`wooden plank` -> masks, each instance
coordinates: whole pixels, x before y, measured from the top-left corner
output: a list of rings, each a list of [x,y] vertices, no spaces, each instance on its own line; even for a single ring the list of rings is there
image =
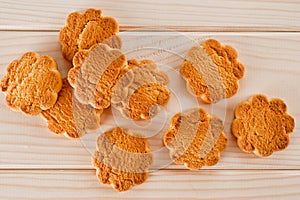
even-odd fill
[[[231,0],[204,1],[190,0],[181,1],[177,0],[139,0],[116,0],[112,1],[90,0],[81,0],[77,1],[67,0],[66,1],[54,0],[50,2],[46,0],[32,0],[29,2],[25,0],[14,1],[4,0],[0,0],[0,30],[59,30],[64,24],[66,16],[73,11],[83,11],[90,7],[101,8],[106,16],[114,16],[119,22],[122,30],[127,30],[128,28],[156,26],[167,27],[178,30],[201,31],[300,31],[300,11],[300,4],[299,0],[290,0],[284,1],[276,0],[272,1],[268,0],[253,0],[249,1]]]
[[[300,70],[299,66],[300,60],[300,33],[187,33],[183,34],[174,32],[166,33],[158,33],[122,32],[124,50],[129,58],[152,59],[163,65],[176,69],[167,72],[176,72],[188,48],[207,38],[213,37],[238,49],[241,61],[245,64],[246,70],[245,78],[240,82],[240,90],[236,96],[213,106],[208,106],[203,104],[199,105],[219,115],[225,122],[225,130],[229,139],[227,148],[218,165],[207,169],[300,169],[300,149],[299,145],[300,141],[299,129],[297,126],[291,137],[291,144],[285,151],[279,152],[268,158],[258,158],[253,155],[242,153],[236,145],[235,140],[230,133],[230,126],[233,116],[233,110],[237,103],[248,98],[251,94],[264,93],[272,97],[278,97],[284,99],[289,106],[289,111],[295,118],[297,123],[300,119],[300,106],[298,101],[300,97],[299,78]],[[117,124],[125,126],[132,126],[149,137],[153,151],[155,151],[155,168],[182,169],[183,166],[171,165],[167,152],[162,145],[161,136],[171,116],[176,112],[197,106],[199,106],[185,90],[185,82],[177,76],[176,82],[171,81],[170,88],[182,96],[181,105],[177,105],[174,92],[170,103],[164,112],[160,115],[146,128],[144,123],[141,127],[134,126],[128,121],[115,118],[108,112],[103,115],[101,128],[95,132],[88,134],[80,140],[71,140],[48,133],[46,122],[40,117],[27,117],[9,110],[4,103],[4,94],[0,95],[0,156],[0,169],[6,169],[14,168],[25,169],[53,168],[58,169],[91,169],[90,160],[90,153],[94,150],[96,137],[102,132]],[[2,78],[5,72],[5,67],[11,61],[19,57],[26,51],[37,51],[43,54],[48,54],[56,58],[60,66],[60,70],[65,74],[70,63],[63,60],[57,40],[58,32],[1,32],[0,45],[0,73]]]
[[[0,173],[0,198],[3,199],[63,199],[126,199],[168,199],[172,198],[177,199],[275,199],[273,198],[295,199],[299,198],[300,193],[299,189],[300,185],[300,171],[278,170],[253,171],[223,170],[210,170],[195,172],[183,170],[164,170],[151,173],[147,181],[143,184],[135,187],[131,190],[121,193],[117,193],[108,185],[100,184],[97,180],[93,170],[88,170],[74,171],[70,170],[64,171],[46,171],[42,170],[38,171],[24,170],[2,170]]]

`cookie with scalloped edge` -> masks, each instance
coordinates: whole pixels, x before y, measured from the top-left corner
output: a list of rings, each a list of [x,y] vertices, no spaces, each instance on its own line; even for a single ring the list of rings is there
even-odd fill
[[[6,96],[6,103],[8,107],[15,111],[20,111],[27,115],[38,115],[42,110],[46,110],[52,107],[55,103],[57,99],[58,93],[62,87],[62,80],[61,75],[58,69],[56,61],[50,56],[41,56],[37,53],[33,52],[27,52],[20,58],[16,60],[9,64],[6,71],[6,75],[2,78],[0,87],[3,93],[4,92]]]
[[[63,79],[63,85],[62,89],[58,94],[58,98],[54,106],[48,110],[42,111],[42,115],[47,121],[49,130],[57,134],[63,134],[69,138],[79,138],[88,131],[94,130],[98,128],[100,123],[100,116],[103,110],[97,110],[89,105],[82,104],[74,97],[73,93],[73,89],[68,83],[67,79]]]
[[[186,81],[188,91],[195,96],[199,97],[206,103],[215,103],[225,98],[229,98],[236,94],[239,87],[238,82],[244,75],[244,67],[242,63],[238,61],[238,53],[233,47],[229,46],[223,46],[218,40],[210,39],[203,42],[202,45],[192,47],[187,53],[184,63],[181,66],[180,71],[181,75]]]
[[[167,86],[169,79],[167,74],[163,71],[158,69],[157,65],[153,61],[149,60],[144,60],[140,61],[134,60],[129,60],[127,70],[118,81],[113,89],[112,100],[112,106],[121,112],[124,117],[135,120],[141,120],[139,119],[147,120],[154,117],[158,113],[162,107],[166,106],[170,98],[170,92]]]
[[[71,61],[74,56],[76,52],[83,50],[87,50],[94,45],[98,43],[103,43],[108,45],[114,48],[122,48],[121,39],[118,35],[119,30],[119,26],[116,20],[111,17],[103,16],[102,11],[97,9],[89,8],[84,13],[75,12],[71,13],[67,18],[66,22],[66,26],[60,31],[59,38],[60,43],[62,47],[62,54],[67,60]]]
[[[220,158],[220,153],[224,151],[227,144],[227,139],[224,130],[223,122],[217,117],[213,115],[208,114],[204,109],[198,108],[196,109],[192,109],[186,112],[176,114],[172,119],[169,127],[164,134],[163,141],[165,145],[169,150],[170,157],[172,161],[176,164],[184,164],[188,168],[194,170],[200,169],[203,166],[211,166],[217,164]]]
[[[290,135],[293,131],[295,126],[294,118],[287,113],[287,106],[282,100],[277,98],[268,99],[265,95],[260,94],[256,95],[253,95],[248,101],[242,102],[236,107],[235,112],[235,118],[233,122],[231,127],[232,133],[237,139],[237,143],[240,149],[248,153],[253,153],[256,155],[261,157],[270,156],[273,152],[283,150],[287,147],[290,141]]]
[[[104,44],[96,44],[88,50],[79,51],[75,55],[73,61],[73,65],[74,67],[69,70],[68,76],[68,80],[70,84],[74,89],[74,94],[79,101],[84,104],[89,104],[98,109],[103,110],[107,108],[111,105],[111,97],[113,88],[120,78],[127,67],[127,60],[125,55],[118,49],[113,49],[108,46]]]
[[[151,151],[149,147],[148,140],[141,134],[132,132],[128,129],[117,127],[100,135],[97,141],[97,149],[94,154],[92,158],[92,163],[96,170],[96,174],[100,182],[104,184],[110,184],[115,190],[120,192],[124,191],[129,190],[132,186],[141,184],[147,180],[149,168],[153,161],[153,156]]]

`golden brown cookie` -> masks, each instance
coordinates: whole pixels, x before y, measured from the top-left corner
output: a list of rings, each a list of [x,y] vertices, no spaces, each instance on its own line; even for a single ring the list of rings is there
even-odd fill
[[[223,131],[224,129],[222,121],[218,117],[210,115],[203,109],[192,109],[186,112],[176,114],[172,119],[169,128],[165,133],[163,139],[165,145],[170,151],[170,156],[173,161],[177,164],[184,164],[187,168],[195,170],[195,169],[199,169],[203,166],[211,166],[217,164],[220,158],[220,153],[224,151],[227,143],[227,138]]]
[[[102,112],[101,110],[97,110],[89,105],[84,105],[79,102],[73,95],[73,89],[68,83],[67,79],[63,79],[63,85],[62,90],[59,92],[57,101],[53,107],[47,110],[41,112],[42,116],[48,121],[48,129],[57,134],[63,134],[67,137],[72,138],[78,138],[82,136],[87,131],[91,130],[95,130],[99,126],[100,122],[100,115]]]
[[[62,48],[62,54],[67,60],[71,61],[73,57],[77,51],[86,50],[98,43],[104,43],[114,48],[121,48],[121,38],[117,35],[119,31],[119,27],[117,22],[114,18],[110,17],[104,17],[101,10],[91,9],[88,9],[82,14],[78,12],[74,12],[69,15],[66,21],[66,26],[60,31],[59,40],[61,44]]]
[[[119,192],[129,190],[132,186],[136,185],[141,184],[147,179],[148,175],[148,170],[151,165],[153,160],[153,156],[151,151],[147,140],[143,135],[131,132],[127,129],[117,127],[112,130],[106,132],[100,136],[97,141],[97,149],[94,154],[92,159],[92,163],[96,170],[97,176],[100,182],[104,184],[111,184],[113,188]]]
[[[170,98],[170,92],[166,85],[170,82],[169,81],[168,75],[164,72],[158,69],[156,64],[152,61],[148,60],[139,61],[135,60],[129,60],[128,63],[128,69],[124,75],[119,79],[114,88],[112,96],[112,106],[119,110],[125,118],[130,118],[135,120],[144,119],[149,119],[155,116],[160,110],[160,106],[165,106],[168,102]]]
[[[232,133],[237,139],[237,143],[240,149],[248,153],[253,153],[258,156],[262,157],[266,156],[270,156],[273,152],[285,149],[288,145],[290,140],[290,134],[293,130],[295,125],[294,118],[287,113],[287,107],[285,103],[280,99],[275,98],[273,99],[268,99],[265,95],[259,94],[251,97],[248,101],[242,102],[236,107],[235,112],[235,118],[232,124]]]
[[[116,49],[112,49],[104,44],[97,44],[88,50],[80,51],[74,56],[73,63],[73,68],[69,70],[68,76],[68,80],[70,84],[74,89],[74,93],[76,97],[81,103],[86,104],[91,104],[94,108],[102,110],[108,108],[111,104],[111,97],[113,88],[127,66],[127,61],[125,56],[120,50]]]
[[[213,39],[209,39],[202,43],[202,45],[193,47],[189,50],[186,56],[185,60],[180,69],[181,76],[186,80],[189,92],[196,96],[201,98],[205,103],[215,103],[225,98],[231,97],[238,92],[238,81],[243,77],[244,73],[244,68],[243,64],[238,61],[238,53],[233,47],[229,46],[224,46],[218,41]]]
[[[1,90],[5,93],[6,97],[6,103],[12,110],[16,111],[20,111],[27,115],[38,115],[42,110],[46,110],[52,107],[56,102],[58,93],[61,89],[62,85],[62,80],[61,75],[57,69],[57,63],[52,57],[48,56],[41,56],[37,53],[31,52],[26,52],[20,59],[16,60],[9,64],[7,68],[7,72],[1,81]]]

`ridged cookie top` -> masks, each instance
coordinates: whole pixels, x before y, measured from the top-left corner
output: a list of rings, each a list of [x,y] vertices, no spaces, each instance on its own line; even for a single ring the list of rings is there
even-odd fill
[[[148,177],[148,170],[153,160],[153,156],[151,151],[147,140],[143,135],[131,132],[130,130],[118,127],[117,127],[112,130],[106,132],[100,136],[97,141],[97,149],[92,159],[93,166],[96,168],[99,181],[105,184],[111,184],[115,190],[120,191],[125,191],[131,188],[132,186],[143,183]]]
[[[236,50],[230,46],[224,46],[216,40],[210,39],[203,42],[201,46],[196,46],[191,48],[188,52],[186,56],[185,60],[180,69],[181,76],[187,81],[187,87],[190,92],[194,95],[201,98],[204,102],[209,103],[215,103],[225,98],[228,98],[234,95],[238,90],[238,80],[242,78],[244,74],[244,65],[237,60],[238,55]]]
[[[47,120],[48,124],[48,128],[53,132],[57,134],[63,134],[67,137],[72,138],[79,138],[88,131],[93,130],[99,127],[100,121],[100,116],[103,110],[97,110],[89,105],[82,104],[74,97],[73,93],[73,89],[68,83],[67,79],[63,79],[63,85],[62,90],[58,93],[58,97],[57,101],[53,107],[49,109],[41,112],[42,116]]]
[[[263,157],[264,156],[270,156],[273,152],[284,149],[288,146],[290,139],[290,134],[293,130],[295,125],[294,118],[287,113],[287,107],[285,103],[281,100],[276,98],[270,100],[264,95],[253,95],[248,101],[242,102],[236,107],[235,112],[235,118],[232,124],[232,132],[235,137],[237,137],[237,143],[240,148],[244,151],[249,153],[253,152],[255,155]]]
[[[6,75],[3,78],[1,82],[1,87],[2,91],[6,94],[6,102],[8,106],[12,109],[16,111],[21,111],[27,115],[35,115],[39,114],[42,110],[46,110],[52,107],[56,102],[58,93],[61,89],[62,85],[62,80],[61,75],[57,69],[57,65],[55,61],[52,57],[48,56],[40,56],[39,54],[32,52],[28,52],[23,55],[20,59],[16,60],[9,64]]]
[[[167,74],[163,71],[158,69],[157,65],[153,61],[149,60],[143,60],[141,61],[133,60],[128,61],[128,66],[122,76],[118,81],[113,89],[112,100],[112,106],[120,111],[124,117],[136,120],[142,119],[146,120],[151,118],[155,116],[160,110],[160,106],[165,106],[168,102],[170,98],[170,92],[167,86],[169,79]]]
[[[176,114],[172,119],[168,130],[165,132],[163,140],[165,145],[170,151],[170,156],[173,162],[177,164],[184,164],[187,168],[195,170],[195,169],[199,169],[203,166],[210,166],[214,165],[219,161],[220,157],[220,153],[225,149],[227,142],[227,138],[223,131],[224,129],[222,121],[218,117],[210,115],[203,109],[193,109],[186,112]]]
[[[107,44],[112,47],[117,48],[121,48],[121,41],[120,37],[116,35],[119,31],[119,27],[117,22],[114,18],[110,17],[104,17],[101,10],[91,9],[88,9],[82,14],[78,12],[74,12],[69,15],[66,21],[66,25],[60,32],[59,38],[62,48],[62,54],[67,60],[71,61],[73,57],[77,51],[82,50],[88,49],[94,45],[98,43],[103,43]]]
[[[73,63],[74,67],[69,71],[68,76],[68,80],[71,85],[74,89],[74,93],[76,97],[81,103],[85,104],[89,104],[98,109],[102,110],[108,108],[111,104],[111,97],[113,88],[118,81],[127,65],[127,61],[125,56],[120,50],[116,49],[112,49],[104,44],[95,44],[90,50],[86,50],[80,51],[74,56]]]

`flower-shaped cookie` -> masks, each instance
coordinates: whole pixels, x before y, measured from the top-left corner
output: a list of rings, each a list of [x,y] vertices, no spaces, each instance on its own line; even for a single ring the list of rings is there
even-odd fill
[[[42,110],[46,110],[52,107],[55,103],[57,99],[58,93],[61,89],[62,85],[62,80],[61,75],[57,69],[57,65],[54,59],[49,56],[40,56],[39,54],[32,52],[26,52],[20,59],[16,60],[9,64],[7,68],[7,72],[1,81],[1,87],[2,91],[6,94],[6,102],[8,106],[12,109],[16,111],[21,111],[27,115],[38,115]]]
[[[69,15],[66,21],[66,25],[60,32],[59,38],[62,48],[62,54],[67,60],[71,61],[76,52],[82,50],[87,50],[95,44],[100,43],[104,43],[114,48],[121,48],[121,39],[117,35],[119,31],[119,27],[117,22],[114,18],[110,17],[106,17],[102,16],[102,10],[88,9],[82,14],[78,12],[74,12]]]
[[[143,119],[149,119],[156,115],[160,110],[160,106],[165,106],[168,102],[170,98],[170,92],[167,86],[169,79],[166,73],[158,69],[156,64],[152,61],[148,60],[139,61],[135,60],[129,60],[128,63],[128,70],[118,81],[115,86],[113,90],[112,99],[112,106],[119,110],[124,117],[136,120]]]
[[[232,124],[232,132],[235,137],[237,137],[237,143],[240,148],[245,152],[251,153],[252,152],[256,155],[262,157],[266,156],[270,156],[273,152],[285,149],[288,145],[290,140],[290,134],[293,130],[295,125],[294,118],[287,113],[287,107],[285,103],[281,100],[276,98],[270,100],[265,96],[260,94],[252,96],[248,101],[240,103],[236,108],[235,113],[235,118]]]
[[[127,61],[125,56],[120,50],[116,49],[112,49],[104,44],[97,44],[88,50],[79,51],[74,57],[73,62],[74,67],[69,71],[68,76],[68,80],[70,84],[74,89],[74,95],[81,103],[85,104],[89,104],[98,109],[103,110],[107,108],[111,105],[111,97],[113,88],[121,76],[123,72],[127,66]]]
[[[148,175],[148,170],[151,165],[153,160],[153,156],[148,144],[147,139],[143,135],[131,132],[127,129],[117,127],[112,130],[106,132],[100,136],[97,141],[97,149],[94,154],[92,159],[92,163],[96,170],[97,176],[100,182],[104,184],[111,184],[115,190],[120,191],[118,192],[129,190],[132,186],[136,185],[141,184],[147,179]]]
[[[200,46],[196,46],[191,48],[188,52],[186,56],[185,60],[180,69],[181,76],[187,81],[187,88],[189,92],[196,96],[201,98],[205,103],[215,103],[225,98],[228,98],[234,95],[238,90],[238,81],[243,77],[244,73],[244,65],[237,60],[238,55],[236,50],[230,46],[224,46],[216,40],[211,39],[206,41]]]
[[[89,105],[84,105],[79,102],[73,95],[73,89],[68,83],[67,79],[63,79],[63,85],[62,90],[59,92],[57,101],[53,107],[47,110],[41,112],[42,116],[48,121],[48,128],[53,132],[57,134],[65,134],[66,137],[73,138],[78,138],[82,136],[85,132],[90,130],[94,130],[99,127],[100,121],[100,115],[102,112],[101,110],[97,110]]]
[[[227,138],[223,131],[224,129],[222,121],[218,117],[210,115],[203,109],[192,109],[186,112],[176,114],[172,119],[169,128],[165,133],[163,138],[165,146],[170,150],[170,159],[177,164],[184,164],[187,168],[195,170],[195,169],[199,169],[203,166],[211,166],[217,164],[220,158],[220,153],[224,151],[227,143]]]

